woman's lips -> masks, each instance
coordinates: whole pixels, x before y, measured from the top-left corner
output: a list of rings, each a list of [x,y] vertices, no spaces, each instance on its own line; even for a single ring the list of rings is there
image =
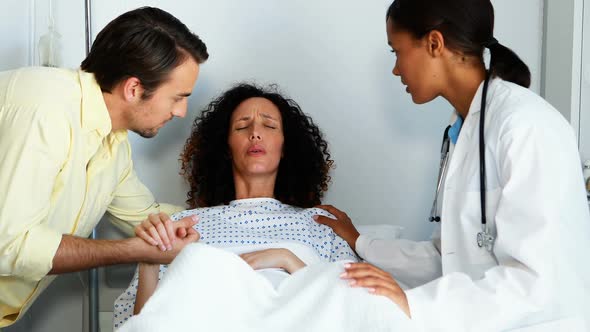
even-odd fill
[[[264,148],[262,146],[258,145],[254,145],[249,148],[247,152],[249,156],[250,155],[257,156],[266,154],[266,152]]]

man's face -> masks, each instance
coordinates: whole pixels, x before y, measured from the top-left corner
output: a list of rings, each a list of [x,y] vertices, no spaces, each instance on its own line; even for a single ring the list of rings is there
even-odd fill
[[[162,83],[147,99],[141,99],[128,115],[129,130],[133,131],[143,137],[148,138],[154,137],[158,132],[158,130],[174,117],[184,117],[187,111],[188,97],[191,93],[198,77],[199,71],[199,66],[192,57],[188,57],[185,61],[174,69],[170,74],[167,80]]]

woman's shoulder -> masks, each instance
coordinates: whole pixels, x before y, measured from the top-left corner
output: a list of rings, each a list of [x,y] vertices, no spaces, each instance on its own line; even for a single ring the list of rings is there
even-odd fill
[[[500,109],[505,112],[524,112],[536,109],[541,111],[550,113],[555,112],[559,113],[556,109],[535,92],[529,89],[514,83],[497,78],[495,78],[490,84],[490,92],[488,98],[491,107]]]
[[[522,130],[526,128],[540,128],[563,131],[569,129],[569,125],[567,121],[560,112],[540,96],[531,90],[513,83],[498,78],[493,80],[493,87],[490,92],[489,97],[489,107],[490,127],[497,128],[500,130],[500,134],[509,132],[516,129]]]

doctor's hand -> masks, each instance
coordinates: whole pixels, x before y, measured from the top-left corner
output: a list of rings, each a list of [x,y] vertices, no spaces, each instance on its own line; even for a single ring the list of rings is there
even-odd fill
[[[255,270],[269,268],[282,268],[291,274],[305,266],[305,263],[302,261],[294,254],[290,250],[282,248],[274,248],[241,254],[240,257]]]
[[[154,246],[158,246],[162,251],[173,250],[172,246],[176,238],[184,239],[189,234],[189,230],[198,222],[199,218],[195,215],[186,217],[176,222],[171,221],[168,215],[164,213],[157,214],[150,214],[147,219],[137,226],[134,229],[136,236],[142,239],[146,242]]]
[[[330,213],[336,217],[336,219],[330,218],[325,216],[317,215],[313,216],[313,218],[317,223],[325,225],[332,228],[335,233],[347,242],[352,249],[355,250],[356,241],[360,235],[350,219],[347,214],[331,205],[319,205],[315,207],[325,210]]]
[[[350,287],[362,287],[367,288],[370,293],[387,297],[397,304],[410,319],[411,317],[408,301],[405,293],[390,274],[368,263],[347,263],[345,266],[345,272],[339,276],[343,279],[348,280]]]

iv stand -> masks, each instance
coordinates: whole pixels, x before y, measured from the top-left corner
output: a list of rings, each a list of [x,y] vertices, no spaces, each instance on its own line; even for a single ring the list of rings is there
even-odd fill
[[[89,307],[89,332],[99,332],[99,318],[98,316],[99,310],[98,306],[99,302],[98,268],[93,268],[88,271],[89,295],[88,293]],[[91,42],[92,37],[91,28],[91,0],[85,0],[85,45],[86,55],[88,55],[90,51],[92,43]],[[94,228],[90,237],[92,239],[96,239],[96,228]]]

